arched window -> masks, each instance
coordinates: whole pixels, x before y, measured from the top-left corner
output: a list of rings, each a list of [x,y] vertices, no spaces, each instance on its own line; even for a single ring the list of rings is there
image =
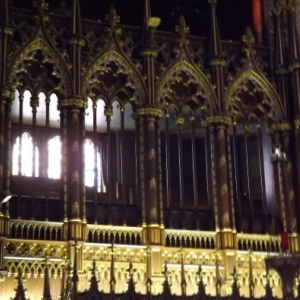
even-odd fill
[[[31,136],[28,132],[24,132],[21,137],[17,137],[15,143],[13,147],[13,152],[12,163],[13,161],[12,174],[17,175],[19,174],[23,176],[27,176],[29,177],[33,176],[33,140]],[[35,176],[38,177],[39,175],[39,152],[37,146],[35,146]]]
[[[84,145],[84,149],[85,171],[85,185],[90,187],[95,186],[95,176],[97,176],[96,180],[97,182],[97,192],[104,191],[103,179],[102,176],[100,154],[98,148],[98,146],[95,152],[95,147],[93,142],[89,139],[86,139]],[[97,155],[95,157],[95,153],[96,151]]]
[[[49,178],[55,179],[59,179],[61,176],[61,141],[59,136],[55,136],[48,141],[48,168],[47,173]]]

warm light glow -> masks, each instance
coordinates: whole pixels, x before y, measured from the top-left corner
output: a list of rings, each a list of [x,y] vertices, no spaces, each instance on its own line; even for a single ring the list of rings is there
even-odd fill
[[[12,159],[13,163],[12,172],[13,175],[18,175],[20,171],[20,175],[29,177],[33,176],[33,140],[31,136],[28,132],[24,132],[21,137],[21,142],[18,136],[15,143],[13,147],[13,155]],[[39,176],[39,152],[37,146],[35,146],[35,177]]]
[[[56,136],[49,140],[48,145],[48,177],[54,179],[59,179],[61,175],[61,141],[59,136]]]

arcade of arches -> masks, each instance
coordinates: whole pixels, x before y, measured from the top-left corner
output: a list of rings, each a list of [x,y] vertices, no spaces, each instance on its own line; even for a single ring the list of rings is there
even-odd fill
[[[251,28],[246,29],[241,42],[220,41],[217,14],[218,3],[214,0],[208,0],[210,32],[205,38],[191,35],[185,19],[180,17],[173,32],[159,31],[159,19],[152,16],[148,1],[145,1],[144,22],[140,27],[123,26],[117,10],[112,6],[107,12],[105,22],[81,19],[79,1],[73,0],[70,11],[66,5],[54,10],[43,0],[34,1],[34,8],[18,8],[15,1],[3,0],[1,4],[0,69],[1,114],[0,119],[0,191],[9,191],[13,198],[1,205],[0,222],[0,275],[0,299],[9,299],[16,294],[14,278],[19,272],[28,279],[23,283],[31,299],[42,298],[44,278],[49,277],[52,299],[79,299],[73,295],[88,289],[91,276],[98,279],[98,289],[107,295],[126,293],[128,278],[135,282],[135,290],[143,295],[159,295],[166,291],[163,281],[169,282],[172,295],[190,296],[197,294],[199,278],[205,283],[207,296],[230,297],[232,281],[238,283],[240,296],[250,298],[266,296],[266,286],[271,288],[274,297],[282,297],[281,278],[275,270],[266,270],[264,258],[282,251],[280,236],[286,240],[284,251],[296,254],[299,250],[299,236],[300,134],[300,71],[296,12],[291,1],[272,1],[273,31],[268,30],[268,44],[257,46]],[[73,273],[72,298],[67,298],[67,274]],[[254,35],[258,28],[254,22]],[[126,271],[129,261],[132,266]]]

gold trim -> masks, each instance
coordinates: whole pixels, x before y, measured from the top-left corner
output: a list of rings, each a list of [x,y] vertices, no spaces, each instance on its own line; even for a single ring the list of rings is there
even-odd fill
[[[154,107],[143,107],[138,109],[137,110],[137,114],[140,115],[152,115],[158,117],[162,117],[163,115],[162,110],[160,108]]]
[[[206,119],[206,123],[209,124],[217,124],[232,125],[232,121],[230,117],[221,115],[216,115],[218,116],[211,116]]]
[[[67,98],[63,99],[59,102],[59,106],[60,108],[65,107],[71,107],[82,108],[86,109],[88,107],[87,102],[83,99],[73,97],[75,98]]]

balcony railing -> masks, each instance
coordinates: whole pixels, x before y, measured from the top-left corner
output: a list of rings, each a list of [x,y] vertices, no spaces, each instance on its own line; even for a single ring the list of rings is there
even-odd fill
[[[216,233],[214,232],[202,231],[180,230],[170,229],[166,229],[165,232],[166,246],[175,247],[198,248],[210,249],[214,249],[216,244]]]
[[[87,224],[87,242],[94,243],[110,243],[113,241],[117,244],[140,245],[142,238],[142,227],[113,226],[107,225],[97,225]]]
[[[10,237],[13,238],[24,239],[47,240],[52,240],[61,241],[63,238],[62,234],[62,230],[63,222],[48,222],[38,221],[16,220],[12,219],[9,220],[10,232]]]
[[[242,233],[238,233],[237,236],[238,250],[250,250],[254,251],[271,252],[280,252],[281,244],[280,236],[272,235],[249,234]]]

